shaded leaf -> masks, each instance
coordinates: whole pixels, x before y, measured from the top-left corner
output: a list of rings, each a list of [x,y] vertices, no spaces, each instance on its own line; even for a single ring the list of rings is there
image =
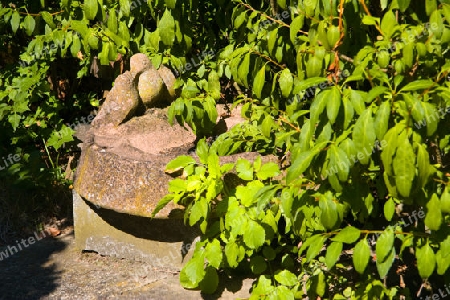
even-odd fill
[[[418,272],[422,279],[426,279],[432,275],[436,265],[436,259],[435,254],[433,250],[430,246],[428,242],[424,245],[424,246],[416,248],[416,252],[417,264]]]
[[[368,243],[366,239],[361,239],[356,245],[354,249],[353,256],[353,263],[355,267],[355,269],[358,273],[363,274],[368,264],[370,257],[370,249]]]

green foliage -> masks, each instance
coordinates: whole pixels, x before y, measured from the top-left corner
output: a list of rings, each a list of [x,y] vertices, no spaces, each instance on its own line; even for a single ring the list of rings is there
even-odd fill
[[[185,206],[185,222],[191,226],[199,226],[203,234],[191,258],[179,276],[185,288],[198,288],[210,293],[216,289],[222,269],[247,268],[259,277],[254,283],[252,298],[298,298],[305,294],[311,298],[392,298],[417,292],[418,286],[399,287],[394,279],[396,266],[413,251],[417,266],[412,262],[407,267],[427,281],[432,276],[448,276],[449,220],[448,172],[450,143],[448,108],[450,104],[449,81],[450,5],[444,1],[383,1],[367,3],[355,0],[325,1],[197,1],[63,0],[56,3],[2,6],[0,10],[1,45],[9,46],[1,53],[18,53],[0,76],[0,126],[3,143],[15,146],[0,150],[23,155],[22,166],[12,165],[10,171],[24,178],[24,166],[42,149],[50,157],[59,155],[62,145],[73,138],[67,124],[73,124],[75,116],[86,115],[98,105],[99,96],[78,88],[90,78],[90,70],[96,60],[104,67],[138,52],[147,53],[157,67],[162,63],[171,67],[178,75],[176,86],[179,97],[169,107],[169,121],[191,126],[199,138],[197,149],[198,161],[186,156],[179,157],[167,166],[167,172],[182,175],[170,182],[168,195],[162,199],[155,213],[171,201]],[[210,145],[201,137],[213,136],[217,116],[216,103],[228,101],[240,106],[245,122],[220,135]],[[234,164],[219,165],[219,156],[254,150],[263,155],[278,155],[283,164],[240,159]],[[63,63],[68,75],[50,81],[53,68]],[[71,83],[71,89],[61,89],[60,81]],[[367,239],[377,235],[376,246]],[[43,161],[35,168],[39,174]]]
[[[242,105],[242,116],[248,120],[221,135],[209,146],[201,139],[197,146],[198,162],[181,157],[169,164],[166,171],[183,173],[170,183],[170,192],[161,204],[173,201],[186,207],[185,220],[187,224],[199,226],[203,234],[192,259],[182,271],[181,282],[186,288],[199,288],[211,293],[216,285],[217,272],[224,268],[247,268],[259,277],[253,286],[252,298],[291,299],[300,297],[305,293],[312,298],[323,297],[328,299],[393,298],[418,292],[420,286],[399,287],[395,281],[395,266],[404,263],[425,281],[432,276],[448,274],[449,263],[442,257],[448,241],[450,220],[448,206],[449,119],[447,115],[450,100],[448,76],[450,62],[447,50],[450,31],[450,5],[426,0],[426,6],[408,1],[383,1],[374,4],[352,1],[277,1],[275,6],[255,1],[235,1],[225,20],[205,22],[204,27],[220,26],[229,39],[218,48],[214,60],[201,65],[187,80],[180,80],[184,95],[172,104],[169,119],[190,125],[201,136],[208,133],[216,115],[209,111],[218,98],[213,96],[210,87],[230,81],[239,87],[233,105]],[[263,155],[274,154],[287,161],[280,165],[240,159],[234,164],[219,165],[218,156],[233,154],[242,151],[257,151]],[[418,266],[402,261],[405,253],[413,251]],[[214,260],[208,253],[214,247]],[[351,261],[344,253],[351,254]]]

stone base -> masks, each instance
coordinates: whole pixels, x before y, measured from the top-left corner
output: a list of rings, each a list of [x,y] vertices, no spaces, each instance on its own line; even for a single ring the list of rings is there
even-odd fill
[[[73,196],[75,242],[78,249],[83,250],[94,251],[102,255],[114,256],[146,262],[153,267],[174,270],[180,270],[192,255],[195,243],[200,232],[183,224],[183,219],[177,218],[154,219],[115,212],[109,209],[99,208],[82,198],[75,190]]]

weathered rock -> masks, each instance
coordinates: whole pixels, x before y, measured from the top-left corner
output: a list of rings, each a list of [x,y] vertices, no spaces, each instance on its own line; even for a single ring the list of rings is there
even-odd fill
[[[76,190],[82,197],[96,205],[124,213],[141,216],[150,216],[157,203],[168,192],[168,183],[172,178],[164,172],[166,164],[180,154],[186,154],[194,145],[195,135],[191,132],[178,125],[171,126],[165,116],[166,110],[159,110],[155,109],[143,116],[134,118],[118,127],[103,127],[92,131],[93,137],[92,144],[84,147],[76,175],[74,185]],[[169,206],[159,214],[166,217],[175,206]]]
[[[109,93],[105,101],[101,107],[98,114],[91,124],[95,127],[98,127],[109,124],[115,126],[117,126],[133,116],[139,106],[140,101],[134,78],[131,73],[127,71],[123,74],[118,76],[115,81],[114,86]]]
[[[133,77],[133,78],[137,78],[140,74],[149,69],[154,69],[154,68],[148,56],[142,53],[137,53],[130,58],[130,71]]]
[[[145,71],[139,77],[138,88],[139,94],[145,106],[148,108],[154,107],[166,94],[165,92],[166,88],[163,80],[160,76],[160,73],[156,70],[152,68]]]
[[[162,65],[157,71],[153,66],[149,58],[145,54],[139,53],[132,56],[130,60],[130,71],[126,72],[118,77],[115,81],[114,86],[108,94],[96,118],[92,123],[94,128],[105,127],[116,127],[139,113],[143,114],[146,109],[154,107],[162,103],[167,105],[176,97],[174,86],[176,78],[168,68]]]
[[[176,96],[175,84],[176,78],[174,74],[173,74],[171,70],[163,65],[162,64],[158,70],[159,74],[163,80],[165,84],[166,90],[168,94],[169,95],[167,95],[169,99],[166,99],[170,102],[175,99],[177,95]]]

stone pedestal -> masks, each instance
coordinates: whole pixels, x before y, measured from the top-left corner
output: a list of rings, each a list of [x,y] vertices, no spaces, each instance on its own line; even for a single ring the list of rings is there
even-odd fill
[[[182,266],[192,255],[193,245],[197,240],[198,234],[193,228],[184,226],[182,219],[153,219],[116,212],[112,210],[97,207],[82,198],[75,190],[73,194],[75,236],[76,248],[83,250],[94,251],[103,255],[113,256],[147,262],[150,266],[163,269],[180,270]]]

